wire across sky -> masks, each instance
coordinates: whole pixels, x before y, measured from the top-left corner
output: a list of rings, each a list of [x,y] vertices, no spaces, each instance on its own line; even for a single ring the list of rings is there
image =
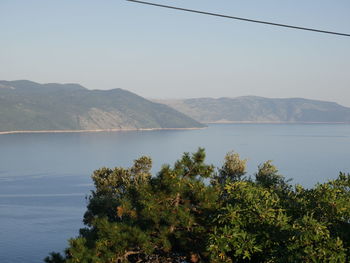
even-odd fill
[[[230,19],[238,20],[242,21],[262,24],[287,28],[298,30],[301,30],[314,32],[328,34],[341,36],[350,37],[350,34],[338,32],[322,30],[313,28],[303,27],[291,25],[277,23],[271,22],[252,19],[245,18],[214,13],[196,10],[192,9],[188,9],[179,7],[172,6],[159,4],[155,3],[136,0],[125,0],[127,1],[146,5],[153,6],[170,9],[200,14],[205,15],[213,16]]]

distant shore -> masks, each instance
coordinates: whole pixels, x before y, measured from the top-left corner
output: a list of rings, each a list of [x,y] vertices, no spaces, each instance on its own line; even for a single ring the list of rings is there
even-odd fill
[[[215,121],[213,122],[203,122],[206,124],[350,124],[350,122],[297,122],[279,121]]]
[[[207,127],[194,127],[192,128],[134,128],[124,129],[120,128],[112,129],[99,129],[79,130],[28,130],[8,131],[0,131],[0,135],[9,134],[21,134],[30,133],[28,134],[35,133],[90,133],[109,132],[113,132],[134,131],[147,131],[168,130],[193,130],[204,129]]]
[[[127,128],[105,129],[100,129],[78,130],[29,130],[7,131],[0,131],[0,135],[9,134],[41,133],[85,133],[116,132],[139,131],[147,131],[170,130],[195,130],[204,129],[208,127],[193,127],[191,128]],[[214,122],[203,122],[203,124],[350,124],[349,122],[293,122],[271,121],[216,121]]]

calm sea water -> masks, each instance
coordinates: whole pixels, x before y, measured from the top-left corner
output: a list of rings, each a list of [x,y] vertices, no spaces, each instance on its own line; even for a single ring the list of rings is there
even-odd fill
[[[92,188],[90,177],[92,171],[100,167],[129,166],[133,160],[142,155],[153,156],[155,173],[163,163],[173,163],[185,151],[193,152],[199,147],[205,147],[207,151],[207,162],[220,166],[226,152],[234,150],[248,160],[249,174],[253,174],[260,163],[271,159],[285,177],[293,179],[292,183],[299,183],[307,187],[337,177],[339,171],[350,172],[350,125],[336,125],[314,124],[310,125],[288,124],[227,124],[223,125],[210,125],[207,129],[179,131],[147,131],[100,133],[62,134],[26,134],[0,135],[0,263],[39,263],[51,251],[61,251],[67,246],[67,239],[77,235],[86,205],[85,197]]]

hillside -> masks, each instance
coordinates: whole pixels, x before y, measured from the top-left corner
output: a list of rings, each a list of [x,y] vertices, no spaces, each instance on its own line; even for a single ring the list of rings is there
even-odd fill
[[[107,129],[130,129],[153,128],[192,128],[203,127],[203,125],[187,116],[165,105],[152,102],[132,93],[122,89],[104,90],[89,90],[77,84],[58,84],[54,83],[46,84],[41,84],[25,80],[17,81],[0,81],[0,131],[41,130],[84,130]]]
[[[333,102],[320,101],[298,98],[275,99],[251,96],[245,96],[234,98],[221,98],[217,99],[211,98],[205,98],[178,100],[163,100],[158,102],[164,103],[202,123],[223,122],[309,122],[350,123],[350,108],[345,107]]]

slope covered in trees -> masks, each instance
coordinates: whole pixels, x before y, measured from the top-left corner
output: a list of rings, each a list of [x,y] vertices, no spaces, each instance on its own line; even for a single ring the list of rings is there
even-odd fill
[[[217,99],[211,98],[205,98],[178,100],[168,100],[158,101],[170,106],[179,111],[203,123],[222,122],[302,122],[311,123],[309,122],[342,123],[350,123],[350,108],[342,106],[333,102],[312,100],[300,98],[292,98],[276,99],[253,96],[245,96],[234,98],[221,98]]]
[[[154,103],[128,91],[122,89],[104,90],[89,90],[77,84],[58,84],[54,83],[42,84],[24,80],[18,81],[0,81],[0,131],[43,130],[87,130],[110,129],[167,128],[188,128],[203,127],[203,125],[187,116],[163,104]]]
[[[349,262],[350,256],[350,175],[342,174],[335,180],[320,184],[311,189],[306,189],[299,185],[293,186],[279,174],[275,166],[269,160],[259,166],[256,174],[252,177],[246,176],[246,161],[241,159],[237,153],[227,153],[223,166],[218,169],[205,163],[205,153],[202,148],[193,154],[186,153],[172,166],[164,165],[156,176],[152,176],[150,172],[152,164],[150,157],[141,157],[129,168],[102,168],[94,172],[92,176],[95,186],[89,198],[89,203],[84,218],[85,228],[81,229],[78,237],[71,239],[64,255],[53,253],[44,260],[49,263],[97,262],[101,263],[122,262],[258,262]]]

